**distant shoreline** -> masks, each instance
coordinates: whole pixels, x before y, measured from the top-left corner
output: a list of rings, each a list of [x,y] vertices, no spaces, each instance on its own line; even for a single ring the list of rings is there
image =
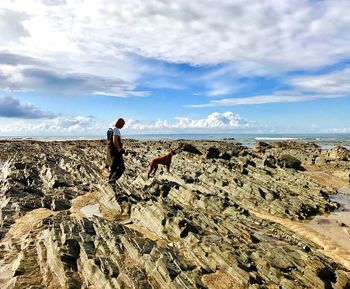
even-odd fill
[[[277,141],[283,141],[308,142],[314,143],[322,149],[330,149],[338,145],[340,145],[350,150],[350,134],[224,134],[218,133],[216,134],[156,134],[124,135],[123,138],[127,140],[150,141],[179,141],[183,140],[194,141],[229,141],[237,143],[250,148],[254,147],[257,141],[269,143]],[[104,136],[99,135],[97,136],[5,136],[0,136],[0,141],[41,141],[45,142],[56,141],[101,141],[106,140]]]

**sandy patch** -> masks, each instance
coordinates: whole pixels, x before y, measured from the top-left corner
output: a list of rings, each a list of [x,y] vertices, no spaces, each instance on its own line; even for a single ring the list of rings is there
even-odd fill
[[[350,189],[349,182],[343,180],[329,173],[322,170],[320,167],[305,165],[304,167],[309,171],[304,172],[319,183],[328,187],[332,188],[339,193],[331,196],[330,197],[331,201],[335,201],[341,205],[339,209],[326,216],[316,216],[311,222],[303,224],[314,232],[316,232],[320,235],[318,237],[312,236],[320,241],[317,243],[327,249],[333,248],[334,250],[330,250],[326,255],[333,254],[336,249],[341,251],[346,249],[344,257],[346,262],[349,262],[350,238],[349,231],[346,227],[350,227]],[[328,241],[335,243],[333,244],[324,244]],[[319,237],[323,235],[323,239]]]
[[[98,201],[98,193],[96,192],[91,192],[78,197],[73,200],[72,201],[72,205],[70,209],[71,214],[78,219],[80,219],[84,217],[86,217],[85,213],[81,211],[81,209],[87,206],[91,205],[95,205]],[[91,208],[88,207],[88,209],[86,213],[89,214],[89,210],[91,213]]]
[[[307,223],[307,226],[320,233],[332,239],[337,243],[346,249],[350,250],[350,237],[349,233],[350,221],[350,196],[338,193],[338,194],[330,196],[330,199],[337,202],[340,206],[338,209],[330,214],[322,216],[316,216],[311,222]]]
[[[237,283],[232,277],[225,273],[220,271],[210,274],[204,275],[201,279],[204,284],[210,289],[239,289],[243,288],[241,285],[237,284]]]
[[[344,190],[350,190],[350,183],[333,175],[325,171],[318,167],[309,165],[303,165],[303,167],[308,171],[302,172],[305,174],[309,176],[315,180],[319,183],[328,187],[330,187],[337,190],[337,189],[341,188]]]
[[[317,216],[309,223],[305,225],[321,234],[331,239],[335,242],[340,246],[347,249],[348,250],[350,250],[350,236],[345,228],[340,226],[339,222],[335,216],[329,215],[331,216]]]
[[[308,223],[304,223],[297,221],[292,221],[288,219],[283,218],[272,215],[266,212],[259,211],[252,208],[248,210],[253,214],[260,218],[269,220],[280,224],[292,231],[312,241],[321,247],[321,252],[328,257],[341,264],[345,267],[350,270],[350,251],[346,245],[345,247],[343,241],[339,243],[322,232],[314,229]],[[348,242],[350,244],[350,235],[344,235],[344,242]]]
[[[31,211],[27,213],[23,216],[18,218],[7,233],[0,243],[0,244],[9,240],[12,238],[20,238],[28,234],[31,230],[37,226],[38,226],[42,219],[52,216],[57,214],[58,213],[45,208],[40,208]]]

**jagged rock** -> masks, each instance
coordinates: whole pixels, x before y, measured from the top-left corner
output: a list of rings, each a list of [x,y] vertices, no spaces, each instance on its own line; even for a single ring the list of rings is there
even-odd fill
[[[276,168],[276,160],[273,156],[269,155],[267,156],[266,157],[264,161],[264,166],[266,166],[272,168]]]
[[[180,147],[181,150],[184,151],[195,154],[199,155],[203,155],[202,154],[194,145],[187,143],[183,144]]]
[[[244,149],[243,147],[236,144],[236,146],[235,144],[232,148],[231,146],[230,154],[234,157],[238,157],[240,155],[241,151],[245,150]]]
[[[119,185],[114,185],[106,184],[102,186],[101,185],[100,189],[102,193],[99,196],[99,201],[101,208],[102,213],[110,218],[118,220],[126,219],[129,215],[129,210],[130,208],[127,195]]]
[[[291,168],[296,170],[300,170],[301,168],[301,162],[296,158],[292,156],[288,155],[282,155],[277,161],[278,165],[285,168]]]
[[[209,159],[215,159],[219,158],[220,154],[220,150],[214,147],[210,147],[208,150],[207,155],[206,153],[206,158]]]
[[[185,182],[185,183],[192,184],[190,183],[195,183],[196,181],[193,177],[186,175],[185,175],[181,177]]]
[[[331,162],[328,153],[310,145],[279,144],[268,149],[269,156],[229,142],[197,141],[184,141],[183,150],[174,156],[170,172],[164,170],[151,179],[147,178],[147,163],[155,155],[161,155],[178,146],[178,141],[148,141],[124,140],[124,144],[129,153],[125,155],[126,171],[114,186],[104,183],[109,172],[105,166],[106,149],[104,141],[37,142],[33,141],[9,142],[0,140],[0,157],[6,167],[0,178],[0,288],[7,288],[183,288],[312,288],[346,288],[350,286],[350,268],[331,255],[324,255],[326,250],[293,227],[302,224],[293,220],[306,220],[315,215],[333,211],[338,205],[328,199],[334,190],[322,185],[300,170],[301,162],[312,165],[318,163],[325,168],[349,173],[348,162],[337,156]],[[87,205],[98,207],[100,214],[86,218],[81,208]],[[211,152],[214,159],[201,158],[193,155],[201,152]],[[345,261],[349,252],[342,248],[339,253]],[[293,170],[281,169],[275,165],[297,168]],[[294,223],[289,226],[277,220]],[[269,218],[258,215],[267,214]]]
[[[71,205],[70,201],[64,198],[53,198],[51,202],[51,209],[54,211],[58,211],[70,209]]]
[[[265,142],[261,141],[257,141],[254,148],[254,151],[258,153],[265,153],[267,149],[270,149],[271,147],[271,145]]]
[[[347,149],[339,145],[334,148],[329,150],[327,154],[327,157],[331,160],[345,161],[349,161],[350,159],[350,151]]]
[[[319,147],[314,143],[310,142],[306,142],[288,141],[275,141],[271,143],[271,146],[277,148],[285,150],[295,149],[305,151],[312,151],[319,150]]]
[[[14,166],[16,169],[21,170],[25,169],[25,163],[18,162],[14,164]]]
[[[246,159],[245,163],[244,161],[243,167],[245,167],[245,168],[249,166],[251,166],[256,167],[256,163],[252,160],[250,159]]]
[[[231,154],[227,153],[229,152],[225,152],[221,154],[220,157],[222,159],[226,160],[230,160],[232,158]]]

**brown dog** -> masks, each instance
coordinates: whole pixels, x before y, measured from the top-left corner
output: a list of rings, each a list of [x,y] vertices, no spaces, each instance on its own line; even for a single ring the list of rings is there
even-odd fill
[[[167,171],[169,172],[172,158],[172,156],[176,154],[176,152],[175,151],[171,151],[170,153],[164,156],[155,158],[150,162],[149,166],[148,177],[149,177],[153,170],[153,176],[156,172],[159,164],[165,165],[167,167]]]

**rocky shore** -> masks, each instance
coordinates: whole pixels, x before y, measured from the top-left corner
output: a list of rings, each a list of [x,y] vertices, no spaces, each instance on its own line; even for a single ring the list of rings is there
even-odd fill
[[[146,289],[177,288],[223,289],[236,288],[350,288],[350,249],[307,225],[316,216],[330,214],[340,206],[329,198],[341,189],[343,194],[350,194],[350,152],[341,146],[324,151],[312,143],[280,142],[268,143],[258,142],[253,150],[231,141],[147,141],[125,140],[125,155],[126,171],[115,187],[105,183],[108,173],[105,141],[78,141],[46,142],[28,141],[0,141],[0,288],[139,288]],[[176,150],[170,173],[161,167],[154,177],[147,178],[147,163],[154,157],[165,154],[171,150]],[[350,237],[349,225],[340,222],[336,225]]]

